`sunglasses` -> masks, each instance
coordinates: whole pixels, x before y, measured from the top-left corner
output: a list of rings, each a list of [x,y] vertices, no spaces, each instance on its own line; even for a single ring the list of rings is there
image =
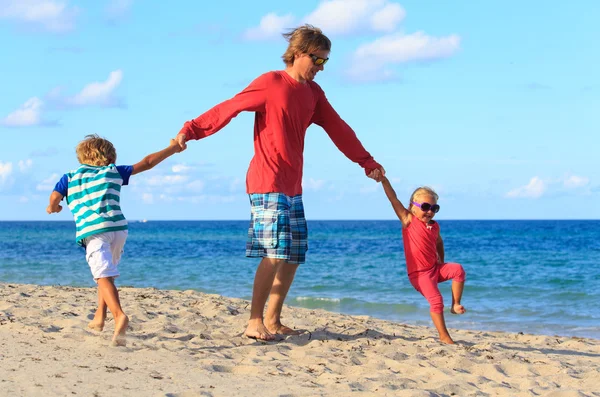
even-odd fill
[[[434,213],[435,213],[439,212],[440,208],[441,207],[437,204],[435,204],[433,205],[425,202],[423,203],[412,202],[412,204],[418,207],[424,212],[426,212],[430,210]]]
[[[322,58],[317,56],[313,54],[308,54],[309,56],[312,60],[314,64],[314,65],[319,66],[325,65],[329,59],[330,58]]]

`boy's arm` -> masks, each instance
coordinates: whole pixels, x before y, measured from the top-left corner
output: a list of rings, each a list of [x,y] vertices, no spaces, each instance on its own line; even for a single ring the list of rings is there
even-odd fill
[[[146,156],[139,162],[133,166],[132,175],[149,170],[170,156],[183,150],[175,139],[171,139],[170,144],[168,147],[160,151],[151,154]]]
[[[436,243],[436,247],[439,259],[441,264],[445,263],[444,260],[445,259],[444,244],[442,238],[440,234],[438,234],[437,242]]]
[[[400,220],[403,227],[407,227],[411,220],[411,214],[404,206],[397,197],[396,193],[390,183],[387,177],[384,176],[381,182],[383,186],[385,193],[391,204],[396,214]]]
[[[62,200],[64,196],[60,193],[56,191],[53,191],[50,196],[49,200],[49,204],[46,210],[48,214],[57,213],[61,211],[62,210],[62,206],[60,205],[60,201]]]

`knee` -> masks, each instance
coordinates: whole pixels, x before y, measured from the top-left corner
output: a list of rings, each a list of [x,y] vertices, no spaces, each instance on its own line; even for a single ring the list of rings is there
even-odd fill
[[[455,277],[455,280],[458,282],[464,282],[466,279],[466,272],[463,267],[463,266],[459,264],[458,266],[457,273]]]
[[[443,313],[443,309],[444,305],[443,304],[443,300],[441,294],[432,297],[428,297],[428,301],[430,305],[430,312],[439,314]]]

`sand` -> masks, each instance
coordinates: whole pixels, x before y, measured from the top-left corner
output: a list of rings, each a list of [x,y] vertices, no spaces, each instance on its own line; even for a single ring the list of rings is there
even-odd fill
[[[283,321],[289,326],[307,330],[304,334],[272,342],[255,341],[242,336],[249,313],[249,301],[190,291],[120,288],[122,306],[130,318],[126,347],[109,347],[114,325],[110,313],[104,332],[97,332],[86,328],[95,308],[96,290],[89,288],[0,284],[0,396],[254,396],[532,396],[600,396],[600,341],[592,339],[477,331],[449,330],[458,345],[440,345],[432,328],[407,325],[360,316],[351,316],[319,310],[285,307]]]

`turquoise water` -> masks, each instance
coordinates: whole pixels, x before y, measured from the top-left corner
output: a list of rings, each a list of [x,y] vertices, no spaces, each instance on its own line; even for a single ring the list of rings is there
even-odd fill
[[[462,263],[468,273],[463,302],[469,313],[461,316],[446,315],[449,328],[458,328],[600,338],[600,221],[440,221],[447,260]],[[309,250],[306,263],[300,267],[287,301],[290,305],[364,315],[411,324],[430,325],[428,304],[411,286],[406,275],[399,221],[309,221]],[[191,289],[233,297],[250,298],[257,260],[244,257],[248,221],[163,221],[145,223],[131,222],[129,237],[120,267],[119,285],[168,289]],[[51,285],[94,286],[82,250],[74,244],[74,224],[70,222],[0,222],[0,282]],[[450,303],[450,282],[440,285],[446,304]]]

